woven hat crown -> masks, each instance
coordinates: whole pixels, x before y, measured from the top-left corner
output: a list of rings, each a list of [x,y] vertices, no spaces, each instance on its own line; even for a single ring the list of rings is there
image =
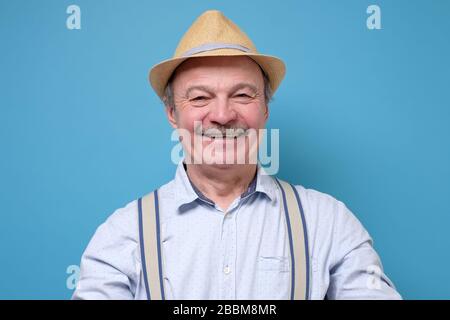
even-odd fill
[[[257,53],[256,47],[247,35],[239,29],[239,27],[226,17],[222,12],[215,10],[208,10],[199,16],[183,36],[176,49],[173,57],[181,57],[184,53],[189,51],[190,49],[200,47],[205,44],[212,44],[216,43],[227,44],[236,44],[249,49],[249,52]]]

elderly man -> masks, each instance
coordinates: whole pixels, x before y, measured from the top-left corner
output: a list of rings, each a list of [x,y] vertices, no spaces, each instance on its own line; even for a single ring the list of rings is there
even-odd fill
[[[185,156],[178,166],[174,180],[117,210],[98,228],[82,257],[81,274],[73,299],[381,299],[399,299],[399,295],[383,271],[379,257],[372,247],[372,239],[360,223],[343,203],[324,193],[287,183],[269,175],[253,159],[261,139],[260,130],[264,128],[269,114],[268,103],[284,76],[285,64],[276,57],[259,54],[250,39],[232,22],[219,11],[212,10],[201,14],[181,40],[173,58],[154,66],[150,73],[150,84],[164,102],[169,123],[179,132]]]

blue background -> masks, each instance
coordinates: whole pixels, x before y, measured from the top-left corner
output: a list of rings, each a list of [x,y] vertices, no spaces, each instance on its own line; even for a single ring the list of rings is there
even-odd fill
[[[281,57],[287,63],[287,74],[272,104],[268,128],[280,128],[281,146],[281,178],[331,194],[346,203],[372,235],[386,271],[405,299],[450,299],[449,247],[450,205],[450,80],[450,2],[443,0],[349,1],[157,1],[5,1],[0,1],[0,215],[0,298],[67,299],[73,292],[66,287],[67,266],[79,264],[81,255],[96,228],[116,209],[172,179],[175,167],[170,161],[171,132],[161,104],[147,82],[147,72],[152,65],[171,56],[180,38],[197,16],[207,9],[220,9],[251,37],[260,51]],[[366,9],[372,3],[381,7],[382,30],[368,30]],[[81,7],[81,30],[68,30],[66,9],[71,3]]]

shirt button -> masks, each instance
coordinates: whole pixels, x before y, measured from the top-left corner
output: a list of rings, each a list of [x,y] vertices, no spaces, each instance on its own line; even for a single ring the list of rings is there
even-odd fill
[[[223,271],[225,274],[229,274],[231,271],[230,267],[229,266],[225,266],[223,270]]]

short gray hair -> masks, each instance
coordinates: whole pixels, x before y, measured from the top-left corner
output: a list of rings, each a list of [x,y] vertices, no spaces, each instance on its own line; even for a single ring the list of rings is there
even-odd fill
[[[167,83],[162,101],[166,107],[175,108],[174,96],[173,91],[173,84],[174,76],[176,72],[176,69],[172,74]],[[273,92],[270,85],[270,81],[268,76],[266,72],[260,67],[261,72],[262,72],[264,83],[264,88],[265,102],[267,106],[273,99]]]

